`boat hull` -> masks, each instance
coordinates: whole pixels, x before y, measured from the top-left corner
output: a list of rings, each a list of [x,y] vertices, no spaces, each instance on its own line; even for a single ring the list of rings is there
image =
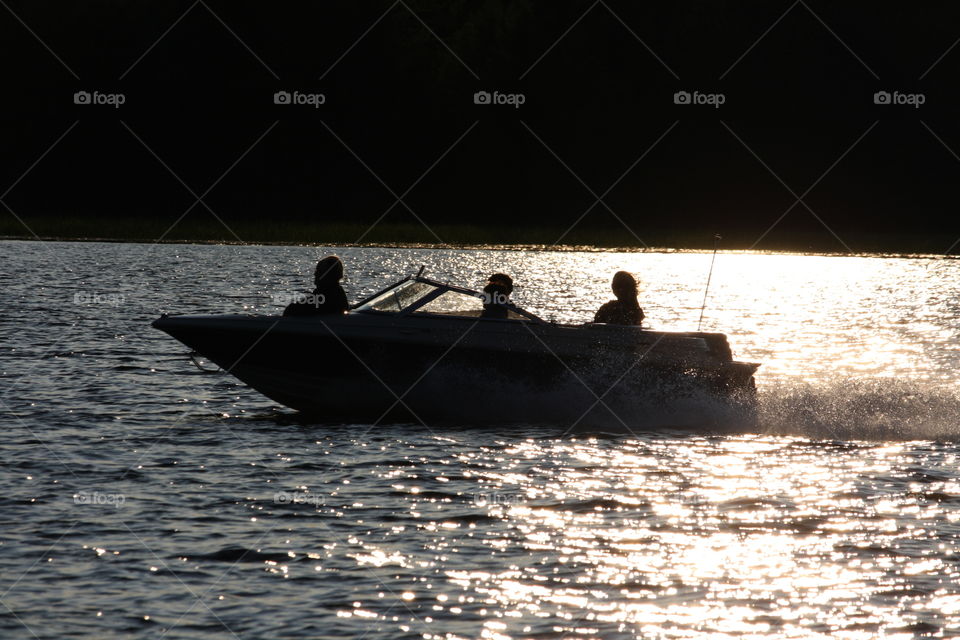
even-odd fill
[[[358,313],[342,316],[295,318],[268,316],[176,316],[160,318],[153,324],[261,393],[285,406],[323,418],[375,421],[390,419],[449,420],[485,423],[505,421],[636,424],[639,418],[667,419],[686,398],[697,404],[750,400],[756,365],[728,360],[728,347],[713,334],[674,334],[649,332],[627,327],[574,327],[470,318],[410,317]]]

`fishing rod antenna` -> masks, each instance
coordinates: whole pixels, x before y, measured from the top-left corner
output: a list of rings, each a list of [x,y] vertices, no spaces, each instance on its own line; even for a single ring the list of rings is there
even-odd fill
[[[705,310],[710,284],[711,284],[712,274],[720,240],[722,239],[721,235],[718,233],[714,235],[714,248],[707,279],[703,301],[697,327],[698,333],[700,330]]]

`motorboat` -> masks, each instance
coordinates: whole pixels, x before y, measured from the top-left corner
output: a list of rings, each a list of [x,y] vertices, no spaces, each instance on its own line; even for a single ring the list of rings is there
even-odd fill
[[[506,319],[483,317],[484,293],[426,277],[422,269],[354,305],[347,313],[305,316],[253,315],[164,315],[152,324],[223,370],[279,404],[323,419],[375,421],[403,419],[484,423],[510,421],[588,424],[599,421],[627,426],[651,421],[679,421],[681,405],[710,413],[717,404],[749,404],[755,388],[754,374],[759,364],[734,361],[727,338],[723,333],[654,331],[635,326],[619,326],[595,323],[563,324],[548,321],[510,302]],[[705,420],[710,416],[694,415],[692,420]]]

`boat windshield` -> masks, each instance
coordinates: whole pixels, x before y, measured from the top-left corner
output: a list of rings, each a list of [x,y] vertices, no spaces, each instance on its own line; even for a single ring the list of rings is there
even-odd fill
[[[399,282],[374,295],[354,308],[356,312],[384,312],[405,315],[409,313],[454,316],[479,317],[483,309],[483,294],[472,290],[416,276]],[[542,323],[541,318],[510,303],[507,318],[517,320],[524,319]]]
[[[439,287],[429,283],[417,280],[408,280],[383,292],[359,306],[356,311],[400,312],[418,302],[425,297],[436,291]]]
[[[448,290],[436,297],[417,309],[414,313],[425,313],[458,316],[479,317],[483,309],[483,298],[466,294],[462,292]]]

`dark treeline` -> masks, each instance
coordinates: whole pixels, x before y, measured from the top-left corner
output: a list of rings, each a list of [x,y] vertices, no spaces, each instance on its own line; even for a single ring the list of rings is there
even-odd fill
[[[960,177],[957,72],[960,67],[960,46],[935,63],[960,36],[960,5],[946,1],[924,3],[922,10],[904,3],[848,2],[794,4],[767,0],[663,3],[524,0],[230,2],[7,0],[13,14],[0,9],[4,88],[0,192],[5,191],[76,121],[80,121],[3,199],[25,222],[51,216],[178,218],[202,194],[225,173],[203,200],[224,220],[372,222],[416,182],[403,201],[429,225],[470,224],[502,229],[505,242],[515,227],[566,227],[590,209],[579,226],[606,230],[622,228],[611,210],[639,235],[666,230],[696,235],[722,231],[760,235],[820,177],[803,202],[854,249],[860,233],[960,234],[954,194]],[[798,204],[769,237],[800,232],[830,235],[803,204]],[[324,94],[323,106],[273,104],[277,91]],[[473,104],[477,91],[523,94],[522,106]],[[874,104],[877,91],[923,94],[922,106]],[[123,106],[73,104],[77,91],[124,95]],[[677,91],[724,95],[722,106],[674,104]],[[416,222],[402,203],[384,218],[391,223]],[[600,195],[637,163],[595,207]],[[200,204],[188,216],[210,216]]]

